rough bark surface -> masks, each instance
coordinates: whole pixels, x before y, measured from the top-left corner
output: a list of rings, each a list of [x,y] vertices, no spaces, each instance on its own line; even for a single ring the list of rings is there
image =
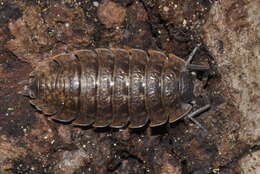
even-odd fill
[[[259,173],[260,126],[259,75],[260,36],[259,25],[260,18],[259,7],[259,1],[233,0],[204,1],[198,0],[95,0],[49,0],[45,1],[37,0],[0,0],[0,173],[7,174],[59,174],[104,173],[151,173],[198,174],[217,173],[221,174],[250,173]],[[193,61],[198,64],[210,64],[211,70],[206,90],[212,104],[212,108],[196,118],[208,129],[208,134],[189,121],[181,120],[171,125],[166,125],[152,129],[148,127],[136,130],[124,129],[108,129],[78,128],[50,121],[29,104],[29,100],[17,93],[23,88],[20,82],[26,79],[34,67],[51,56],[78,49],[90,49],[100,47],[155,49],[174,54],[185,59],[198,43],[202,44]]]

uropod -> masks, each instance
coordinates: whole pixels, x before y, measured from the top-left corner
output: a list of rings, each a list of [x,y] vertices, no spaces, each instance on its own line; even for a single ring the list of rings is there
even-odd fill
[[[44,114],[50,116],[51,119],[63,122],[67,122],[77,126],[83,126],[104,127],[109,126],[113,128],[121,128],[127,126],[130,128],[140,128],[147,124],[151,127],[159,126],[167,122],[172,123],[184,117],[188,117],[200,126],[200,125],[193,117],[209,109],[211,104],[207,103],[196,110],[193,109],[196,104],[196,100],[193,93],[194,87],[194,77],[193,72],[205,71],[209,71],[209,66],[191,64],[191,61],[198,47],[196,47],[189,56],[188,60],[186,61],[172,54],[167,55],[160,51],[150,50],[146,51],[139,49],[99,48],[91,50],[79,50],[64,54],[60,54],[42,63],[31,72],[22,93],[29,96],[31,104]]]

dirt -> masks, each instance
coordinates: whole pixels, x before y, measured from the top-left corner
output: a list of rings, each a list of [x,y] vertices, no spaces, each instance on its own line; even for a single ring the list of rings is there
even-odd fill
[[[53,1],[29,0],[0,0],[0,173],[7,174],[44,174],[123,173],[202,174],[236,174],[259,173],[259,148],[260,144],[259,101],[259,22],[258,1],[234,0],[225,1],[201,0],[137,0],[96,0],[92,1],[78,0],[57,0]],[[19,82],[28,78],[28,74],[42,61],[60,53],[81,49],[89,49],[103,47],[154,49],[174,54],[186,60],[191,51],[200,43],[200,48],[194,59],[195,64],[209,64],[211,69],[205,90],[211,102],[211,109],[196,118],[207,129],[208,134],[188,120],[184,120],[154,128],[145,127],[140,129],[106,129],[79,128],[50,121],[29,104],[28,98],[17,94],[23,88]]]
[[[97,13],[99,21],[107,27],[107,28],[119,26],[124,22],[126,13],[126,9],[122,7],[118,4],[111,1],[106,1],[100,5],[100,7],[98,7]],[[93,3],[94,6],[98,6],[99,5],[95,5],[95,3]]]

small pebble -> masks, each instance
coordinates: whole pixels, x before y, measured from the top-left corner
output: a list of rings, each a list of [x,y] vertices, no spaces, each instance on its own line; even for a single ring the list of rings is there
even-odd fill
[[[164,5],[163,9],[166,13],[167,12],[169,11],[169,7],[165,6]]]
[[[7,110],[9,111],[13,111],[15,109],[11,107],[10,106]]]
[[[125,18],[126,14],[126,9],[122,7],[118,4],[114,2],[110,1],[104,1],[104,3],[100,4],[97,11],[97,14],[99,21],[103,24],[108,28],[117,27],[115,26],[120,26],[123,22]]]
[[[94,1],[93,4],[96,8],[97,7],[99,6],[99,3],[96,1]]]
[[[183,26],[186,26],[187,22],[184,18],[183,22]]]

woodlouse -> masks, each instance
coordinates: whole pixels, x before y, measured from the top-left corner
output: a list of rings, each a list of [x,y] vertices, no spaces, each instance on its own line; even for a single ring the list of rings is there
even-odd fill
[[[162,52],[153,50],[145,51],[138,49],[109,49],[99,48],[94,50],[79,50],[71,53],[58,55],[38,66],[30,75],[29,83],[25,88],[32,104],[46,115],[51,115],[51,119],[66,122],[70,122],[74,125],[83,126],[91,125],[95,127],[104,127],[109,126],[115,128],[120,128],[125,126],[129,123],[129,128],[136,128],[143,127],[149,121],[151,127],[158,126],[168,122],[172,123],[185,116],[190,116],[191,120],[194,115],[207,110],[210,106],[209,104],[201,108],[194,112],[192,112],[194,98],[193,91],[194,86],[193,83],[192,71],[208,71],[209,67],[200,65],[191,64],[190,62],[197,49],[195,48],[186,62],[182,59],[172,54],[166,55]]]

